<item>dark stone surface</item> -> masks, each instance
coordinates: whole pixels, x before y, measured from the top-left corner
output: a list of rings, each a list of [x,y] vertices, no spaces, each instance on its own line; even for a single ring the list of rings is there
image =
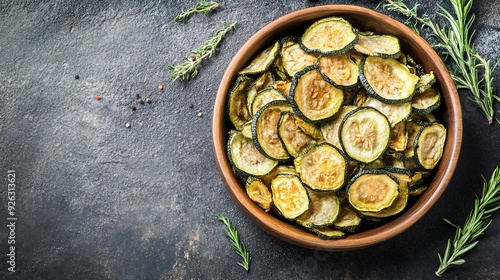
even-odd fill
[[[461,91],[464,120],[464,142],[456,173],[447,191],[425,217],[404,233],[377,246],[354,252],[323,252],[295,247],[270,236],[249,221],[238,209],[225,190],[214,163],[211,140],[211,117],[216,91],[225,68],[235,53],[254,32],[286,13],[312,6],[346,2],[336,1],[221,1],[221,9],[207,16],[194,15],[187,23],[176,23],[173,19],[180,11],[193,5],[195,1],[22,1],[0,2],[0,221],[0,279],[310,279],[432,279],[438,264],[437,252],[442,253],[448,239],[453,237],[454,229],[441,220],[446,217],[460,225],[472,207],[474,195],[481,193],[481,174],[488,178],[500,159],[500,124],[489,126],[467,97],[467,92]],[[496,213],[492,224],[477,247],[465,256],[467,263],[445,273],[446,279],[500,279],[500,216]],[[202,65],[198,78],[188,83],[171,82],[166,65],[178,63],[221,26],[220,21],[239,21],[237,30],[229,34],[214,57]],[[499,1],[475,1],[474,10],[477,15],[475,41],[480,52],[493,62],[499,60],[498,44],[500,35]],[[16,270],[14,274],[7,271],[8,238],[7,221],[7,170],[16,170]],[[247,273],[236,264],[239,260],[222,231],[223,225],[215,219],[220,212],[226,214],[237,227],[253,258],[251,272]],[[435,3],[420,1],[422,11],[434,16],[438,10]],[[375,9],[379,1],[349,1],[349,3]],[[136,94],[153,99],[151,104],[136,104]],[[500,87],[499,71],[495,71],[495,86]],[[159,84],[165,85],[163,92],[156,89]],[[132,104],[137,106],[136,112],[129,109]]]

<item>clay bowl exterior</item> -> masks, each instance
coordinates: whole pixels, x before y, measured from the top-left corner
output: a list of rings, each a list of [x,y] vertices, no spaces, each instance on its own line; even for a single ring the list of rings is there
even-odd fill
[[[329,5],[303,9],[286,15],[272,22],[253,35],[240,49],[229,64],[220,84],[216,98],[213,115],[213,146],[215,158],[221,177],[227,188],[228,192],[245,215],[267,233],[289,243],[303,247],[317,250],[340,251],[359,249],[379,243],[400,234],[419,220],[434,205],[445,190],[453,174],[458,160],[462,138],[462,114],[458,94],[453,82],[445,66],[439,56],[427,42],[403,24],[387,16],[362,7],[346,5]],[[290,35],[300,35],[313,21],[329,16],[339,16],[345,18],[357,29],[373,31],[380,34],[390,34],[398,37],[403,51],[411,56],[424,67],[426,72],[433,71],[442,94],[442,102],[437,116],[447,128],[447,139],[441,161],[438,165],[426,191],[400,216],[378,227],[358,233],[350,234],[346,238],[337,240],[324,240],[292,223],[284,221],[273,214],[265,212],[247,196],[244,187],[235,176],[230,165],[226,151],[228,128],[232,126],[226,116],[226,97],[239,71],[248,64],[254,56],[277,39]]]

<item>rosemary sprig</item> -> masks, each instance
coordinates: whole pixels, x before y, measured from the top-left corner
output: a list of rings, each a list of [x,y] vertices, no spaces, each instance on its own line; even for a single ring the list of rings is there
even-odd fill
[[[470,14],[473,2],[472,0],[449,0],[453,8],[455,17],[443,7],[438,4],[439,9],[442,11],[437,14],[447,21],[449,27],[442,27],[432,22],[427,15],[420,17],[418,14],[418,4],[411,9],[405,4],[403,0],[385,0],[383,7],[388,10],[398,12],[408,18],[407,24],[413,19],[412,29],[416,31],[418,23],[430,29],[438,42],[437,47],[443,49],[445,57],[450,57],[454,63],[454,67],[447,67],[458,89],[468,89],[470,92],[470,98],[491,125],[494,120],[500,123],[499,119],[495,117],[494,103],[500,102],[500,98],[496,93],[493,83],[492,73],[500,61],[493,65],[487,60],[477,53],[472,43],[472,38],[475,33],[470,31],[475,19],[475,14]]]
[[[189,17],[194,13],[200,13],[205,15],[210,12],[216,9],[219,5],[217,2],[213,1],[208,2],[204,1],[199,1],[195,6],[190,8],[185,11],[182,12],[174,18],[178,22],[182,22],[188,20]]]
[[[227,229],[228,230],[224,229],[224,233],[228,236],[231,242],[232,247],[234,248],[237,253],[242,259],[238,264],[242,267],[247,271],[248,271],[250,267],[251,257],[244,244],[239,240],[239,236],[237,231],[230,221],[229,218],[222,214],[218,215],[218,220],[222,222],[226,225]]]
[[[204,59],[210,58],[216,51],[216,49],[224,37],[231,29],[235,28],[236,22],[230,24],[226,22],[223,22],[224,28],[217,31],[214,36],[210,38],[202,45],[195,50],[192,51],[193,56],[189,57],[184,57],[184,62],[175,66],[169,65],[168,69],[174,73],[171,76],[172,81],[180,80],[183,81],[188,81],[194,78],[198,75],[198,68],[201,63]]]
[[[456,233],[452,244],[449,239],[443,256],[438,254],[440,264],[435,273],[440,278],[444,272],[451,267],[465,263],[465,260],[460,257],[473,248],[478,244],[478,238],[488,228],[492,221],[491,214],[500,209],[500,166],[497,166],[488,182],[483,176],[484,183],[481,198],[476,197],[474,207],[466,219],[463,227],[457,226],[445,219],[444,220],[456,228]]]

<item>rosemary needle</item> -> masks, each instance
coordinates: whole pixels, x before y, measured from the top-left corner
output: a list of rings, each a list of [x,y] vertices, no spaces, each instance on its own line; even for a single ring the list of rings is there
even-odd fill
[[[176,21],[181,22],[185,21],[189,18],[191,14],[196,13],[200,13],[205,15],[210,12],[216,9],[220,5],[216,2],[212,1],[208,2],[204,1],[199,1],[195,6],[190,8],[187,10],[182,12],[178,15],[175,18]]]
[[[226,22],[223,22],[224,28],[217,31],[214,36],[208,39],[204,44],[200,46],[195,50],[192,51],[193,56],[189,57],[184,57],[184,62],[175,66],[169,65],[168,69],[174,73],[171,76],[172,81],[180,80],[183,81],[187,81],[194,78],[198,75],[198,68],[201,63],[204,59],[210,58],[215,53],[218,46],[224,37],[231,29],[235,28],[236,22],[230,24]]]
[[[456,228],[456,232],[453,243],[449,240],[443,256],[438,254],[440,264],[435,273],[440,278],[444,272],[451,267],[465,263],[465,260],[460,257],[478,244],[478,237],[483,234],[492,222],[491,215],[495,211],[500,210],[500,166],[497,166],[493,172],[489,182],[483,177],[484,182],[481,198],[476,197],[474,207],[466,219],[463,227],[457,226],[445,219],[445,221]]]
[[[218,220],[222,222],[226,225],[227,229],[228,230],[224,229],[224,233],[229,237],[232,246],[235,250],[242,260],[237,263],[247,271],[249,270],[251,259],[251,257],[244,244],[239,240],[239,236],[237,231],[230,221],[229,218],[222,214],[218,215]]]
[[[450,57],[454,63],[453,67],[448,67],[457,88],[470,90],[470,99],[478,108],[490,125],[495,120],[500,123],[500,121],[495,116],[494,104],[500,102],[500,98],[496,93],[493,84],[493,78],[492,73],[500,61],[493,65],[487,60],[477,53],[472,44],[472,37],[474,33],[470,30],[474,22],[475,15],[470,13],[472,8],[473,0],[449,0],[453,8],[455,17],[443,7],[438,4],[439,9],[442,11],[437,14],[446,21],[449,27],[441,27],[430,20],[428,16],[419,17],[417,10],[418,3],[411,9],[405,4],[403,0],[385,0],[383,7],[389,10],[402,14],[408,18],[406,23],[412,25],[412,29],[416,31],[418,23],[428,28],[433,32],[433,36],[439,41],[436,47],[443,49],[445,57]],[[412,19],[415,23],[410,23]]]

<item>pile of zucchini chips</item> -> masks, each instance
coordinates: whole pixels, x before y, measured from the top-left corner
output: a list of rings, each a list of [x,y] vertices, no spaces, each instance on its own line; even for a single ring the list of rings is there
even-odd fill
[[[425,179],[440,160],[446,138],[446,129],[431,113],[440,105],[440,93],[434,85],[435,77],[432,72],[427,73],[409,56],[401,53],[398,37],[358,31],[347,21],[338,17],[328,17],[315,22],[306,29],[301,38],[287,37],[276,42],[257,55],[238,75],[228,95],[227,110],[229,119],[234,127],[230,128],[227,146],[228,157],[237,176],[242,180],[249,198],[267,212],[271,210],[286,220],[293,221],[323,238],[336,239],[378,224],[385,218],[399,214],[406,208],[410,196],[420,195],[427,188]]]

